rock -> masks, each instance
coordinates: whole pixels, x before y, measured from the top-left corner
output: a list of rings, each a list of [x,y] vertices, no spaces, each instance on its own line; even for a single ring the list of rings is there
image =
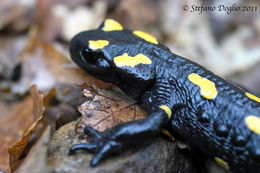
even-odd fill
[[[102,162],[95,168],[91,167],[89,163],[93,155],[85,152],[79,152],[74,156],[68,156],[69,147],[75,144],[80,143],[80,140],[75,132],[75,127],[77,122],[72,122],[66,125],[65,125],[53,134],[53,138],[51,140],[48,145],[48,157],[47,162],[51,170],[56,173],[79,172],[104,173],[124,172],[140,172],[144,173],[161,172],[188,173],[195,172],[195,167],[190,163],[190,158],[183,155],[177,147],[175,142],[167,140],[160,138],[155,139],[151,142],[144,145],[138,149],[133,149],[125,152],[119,155],[111,157]]]

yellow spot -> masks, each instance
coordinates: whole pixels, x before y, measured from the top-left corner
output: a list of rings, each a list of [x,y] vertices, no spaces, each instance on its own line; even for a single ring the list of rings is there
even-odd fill
[[[102,29],[104,31],[114,31],[123,30],[123,28],[121,24],[116,21],[112,19],[107,19],[106,21],[105,19],[104,25]]]
[[[105,40],[99,40],[93,41],[95,40],[90,40],[89,43],[89,48],[91,48],[93,50],[101,49],[108,45],[109,43],[109,41]]]
[[[161,105],[163,106],[159,106],[160,108],[164,110],[167,114],[170,119],[172,114],[172,113],[171,109],[167,106],[165,105]]]
[[[117,66],[128,66],[133,67],[139,64],[151,64],[152,62],[148,57],[142,54],[138,54],[133,57],[129,56],[127,53],[123,53],[125,54],[118,56],[114,58],[114,61]]]
[[[221,159],[222,158],[216,157],[214,158],[217,163],[224,168],[228,170],[229,168],[229,167],[228,163]]]
[[[148,42],[150,42],[154,44],[158,44],[158,43],[157,39],[153,36],[145,32],[141,31],[133,31],[134,34]]]
[[[191,73],[188,77],[189,80],[196,85],[200,87],[200,92],[202,96],[208,99],[213,99],[217,96],[218,92],[215,86],[215,83],[207,79],[202,77],[195,73]]]
[[[260,98],[259,98],[256,96],[247,92],[245,94],[247,97],[260,103]]]
[[[250,115],[245,118],[245,123],[248,128],[255,133],[259,134],[260,136],[260,118],[256,116],[252,115]]]

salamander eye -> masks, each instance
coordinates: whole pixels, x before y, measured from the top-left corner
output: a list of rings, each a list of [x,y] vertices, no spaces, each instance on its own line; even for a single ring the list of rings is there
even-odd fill
[[[101,67],[108,67],[109,66],[108,62],[104,59],[98,59],[97,65]]]
[[[94,51],[88,48],[86,48],[82,50],[81,55],[82,55],[82,59],[89,64],[94,65],[97,67],[109,67],[109,65],[104,56],[104,55],[102,51]]]
[[[99,61],[97,60],[103,57],[103,53],[102,52],[92,51],[91,49],[87,48],[86,48],[82,50],[81,54],[85,61],[91,64],[95,64]]]

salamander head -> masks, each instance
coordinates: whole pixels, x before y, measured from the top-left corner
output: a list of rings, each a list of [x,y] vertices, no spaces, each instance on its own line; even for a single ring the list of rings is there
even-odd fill
[[[72,60],[82,69],[91,75],[103,81],[113,83],[119,86],[123,91],[132,90],[130,91],[141,92],[138,90],[144,90],[154,78],[154,68],[155,64],[153,61],[156,57],[150,55],[151,50],[158,47],[158,42],[154,37],[141,31],[132,31],[124,28],[117,22],[111,19],[107,19],[100,25],[98,29],[82,32],[78,34],[71,40],[69,48]],[[133,87],[139,88],[141,89],[133,89]]]

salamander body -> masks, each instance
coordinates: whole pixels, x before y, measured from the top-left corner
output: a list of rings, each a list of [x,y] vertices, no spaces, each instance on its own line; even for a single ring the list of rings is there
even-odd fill
[[[142,31],[135,31],[125,29],[117,22],[111,19],[107,19],[102,23],[98,29],[80,33],[74,37],[70,43],[70,53],[73,61],[81,68],[91,75],[101,80],[115,84],[126,94],[137,100],[141,100],[145,107],[150,114],[146,119],[120,124],[103,132],[99,132],[89,127],[85,127],[85,132],[94,138],[92,143],[80,144],[71,147],[70,152],[73,155],[77,149],[84,149],[96,153],[90,164],[94,167],[102,160],[112,153],[122,152],[130,146],[134,146],[140,143],[145,139],[151,139],[158,136],[161,130],[165,128],[171,133],[180,137],[188,143],[225,168],[237,173],[260,173],[260,98],[248,93],[217,76],[203,67],[189,60],[174,54],[154,37]]]

